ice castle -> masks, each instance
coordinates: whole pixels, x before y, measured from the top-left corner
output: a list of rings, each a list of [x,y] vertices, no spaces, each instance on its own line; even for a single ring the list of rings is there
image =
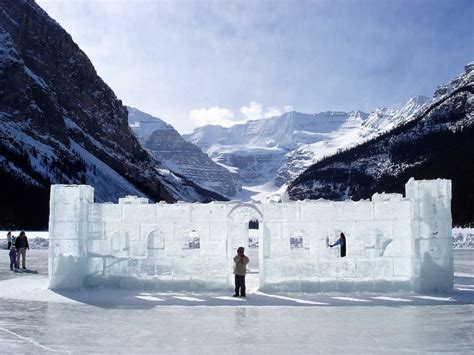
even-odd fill
[[[453,284],[453,264],[451,226],[451,180],[418,180],[410,179],[405,187],[405,198],[400,194],[374,194],[371,200],[334,202],[325,200],[276,203],[244,203],[239,201],[202,203],[150,204],[146,198],[132,197],[121,198],[118,204],[106,203],[94,203],[94,189],[86,185],[55,185],[51,186],[50,213],[49,286],[53,289],[76,289],[89,286],[111,286],[165,290],[212,290],[228,288],[233,284],[232,259],[240,245],[254,250],[258,263],[259,288],[265,290],[309,292],[330,291],[451,291]],[[347,241],[347,257],[340,258],[337,250],[327,247],[327,240],[333,241],[343,231]],[[251,220],[254,228],[249,230]]]

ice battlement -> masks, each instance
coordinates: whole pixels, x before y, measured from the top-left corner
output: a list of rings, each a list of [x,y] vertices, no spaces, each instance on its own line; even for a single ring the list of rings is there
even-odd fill
[[[451,224],[451,182],[447,180],[411,180],[405,185],[406,197],[399,194],[374,194],[371,200],[334,202],[325,200],[276,203],[243,203],[239,201],[202,203],[150,204],[146,198],[130,196],[120,199],[118,204],[93,202],[93,187],[82,185],[55,185],[51,186],[50,217],[49,287],[53,289],[75,289],[86,286],[106,285],[130,288],[146,288],[168,290],[223,289],[233,284],[233,258],[239,245],[255,252],[254,263],[259,265],[259,281],[261,289],[310,292],[327,291],[390,291],[403,290],[426,291],[452,291],[453,270]],[[334,242],[342,231],[347,239],[347,256],[341,259],[338,248],[328,248],[327,241]],[[249,229],[249,222],[253,223],[251,236]]]

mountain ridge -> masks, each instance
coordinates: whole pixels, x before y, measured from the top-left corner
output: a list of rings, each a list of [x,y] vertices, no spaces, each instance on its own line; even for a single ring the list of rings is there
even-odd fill
[[[135,134],[144,148],[148,150],[153,154],[165,165],[172,171],[209,190],[214,191],[225,196],[234,196],[237,192],[241,190],[241,186],[238,182],[238,177],[213,161],[197,146],[184,140],[180,135],[171,125],[160,119],[151,115],[145,113],[135,108],[128,107],[129,113],[129,124]]]
[[[410,121],[403,125],[398,126],[360,145],[322,160],[310,167],[289,186],[288,193],[291,199],[312,199],[325,198],[338,200],[350,197],[354,199],[369,198],[373,193],[386,191],[403,192],[404,185],[411,176],[420,179],[446,178],[453,180],[453,197],[452,202],[453,222],[457,225],[467,225],[474,222],[474,193],[472,185],[474,178],[474,159],[472,155],[474,148],[474,68],[468,64],[465,71],[446,84],[442,85],[436,90],[430,103]]]
[[[208,191],[192,182],[175,174],[164,173],[164,166],[141,146],[128,126],[128,112],[110,88],[98,75],[92,63],[67,32],[32,0],[1,0],[0,6],[0,134],[2,143],[0,147],[0,183],[9,187],[0,202],[1,222],[5,227],[36,228],[46,228],[47,222],[49,185],[53,183],[82,184],[86,183],[95,187],[97,202],[112,201],[126,194],[146,196],[155,201],[163,200],[169,202],[180,200],[204,202],[226,198],[215,192]],[[29,202],[26,206],[21,200]]]
[[[292,181],[309,166],[323,157],[331,155],[349,146],[356,145],[396,125],[401,124],[427,103],[427,97],[419,95],[412,98],[399,110],[386,108],[378,109],[369,114],[363,112],[359,110],[347,112],[339,111],[327,111],[313,114],[309,114],[292,111],[279,116],[250,121],[232,126],[228,128],[209,125],[197,128],[190,134],[182,136],[187,140],[197,145],[217,162],[239,171],[243,184],[252,185],[271,183],[277,188]]]

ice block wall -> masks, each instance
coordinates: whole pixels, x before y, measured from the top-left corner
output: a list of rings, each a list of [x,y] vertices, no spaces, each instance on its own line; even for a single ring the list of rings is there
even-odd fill
[[[217,203],[205,204],[190,204],[186,203],[168,204],[149,204],[147,200],[131,197],[120,200],[118,205],[112,204],[95,204],[90,206],[90,223],[96,232],[90,235],[88,246],[89,255],[87,276],[84,282],[88,285],[108,285],[132,288],[146,288],[170,290],[176,289],[185,290],[226,288],[228,280],[229,268],[227,247],[226,218],[226,205]]]
[[[238,201],[201,203],[150,204],[146,198],[128,197],[120,199],[118,204],[98,204],[93,202],[93,188],[82,185],[53,185],[51,189],[49,271],[51,288],[77,289],[83,286],[111,286],[168,290],[207,290],[231,287],[233,282],[233,259],[239,246],[248,247],[249,222],[256,219],[259,223],[259,239],[258,262],[254,261],[253,268],[258,264],[260,287],[267,290],[304,291],[394,291],[398,290],[441,291],[451,290],[453,277],[450,210],[451,188],[450,181],[443,180],[423,181],[410,180],[406,186],[406,198],[399,194],[376,194],[369,200],[355,202],[307,201],[280,203],[243,203]],[[341,259],[339,247],[329,248],[327,242],[334,243],[342,232],[346,235],[347,256]]]
[[[417,181],[411,178],[406,185],[406,195],[411,200],[412,208],[412,222],[414,253],[414,270],[415,290],[419,292],[434,291],[451,291],[453,287],[453,265],[452,242],[451,195],[451,180],[423,180]]]
[[[93,190],[90,186],[53,185],[51,190],[50,237],[50,255],[49,259],[50,289],[75,289],[85,286],[115,286],[129,288],[144,288],[168,290],[203,290],[227,288],[232,282],[233,258],[239,246],[248,246],[248,225],[249,219],[261,219],[258,209],[251,204],[236,202],[200,204],[181,203],[171,204],[162,203],[150,204],[146,198],[128,197],[120,199],[118,204],[107,203],[103,204],[93,203]]]
[[[89,233],[88,217],[89,207],[93,202],[94,195],[94,191],[92,187],[85,185],[52,185],[50,194],[49,249],[48,269],[49,277],[49,287],[55,289],[73,289],[82,287],[84,278],[87,272],[87,256],[88,252],[87,248]]]
[[[264,205],[264,215],[265,223],[264,240],[267,244],[264,250],[264,289],[274,290],[314,292],[321,291],[362,291],[412,289],[412,258],[413,252],[411,226],[411,202],[398,194],[375,194],[371,201],[352,202],[308,201],[284,204],[274,204]],[[341,259],[339,247],[329,248],[326,240],[332,245],[342,232],[346,235],[347,256]]]

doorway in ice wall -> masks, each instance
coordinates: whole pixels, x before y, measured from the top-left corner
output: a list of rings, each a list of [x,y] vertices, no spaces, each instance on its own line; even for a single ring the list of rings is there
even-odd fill
[[[248,223],[247,238],[248,236],[248,246],[246,254],[250,259],[252,261],[247,268],[247,287],[249,290],[249,294],[258,289],[260,276],[259,269],[259,248],[261,237],[261,233],[260,224],[258,219],[251,219]]]
[[[234,264],[233,259],[237,254],[237,248],[241,246],[245,248],[245,254],[249,257],[250,262],[247,266],[247,274],[246,279],[247,293],[255,292],[260,287],[260,269],[261,263],[259,259],[261,258],[260,251],[262,245],[263,235],[263,216],[259,209],[254,204],[240,204],[232,209],[228,215],[228,229],[227,233],[228,239],[229,280],[229,285],[234,285],[234,279],[233,268]]]

